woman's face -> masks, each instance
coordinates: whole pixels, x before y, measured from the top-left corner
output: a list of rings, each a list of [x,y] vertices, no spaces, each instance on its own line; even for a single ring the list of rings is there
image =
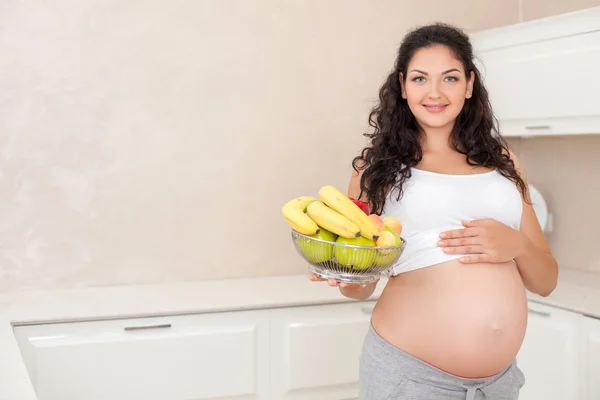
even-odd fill
[[[465,76],[464,66],[453,54],[451,50],[445,46],[437,45],[419,49],[408,63],[406,81],[403,82],[402,72],[400,78],[402,89],[402,97],[407,100],[410,109],[419,123],[424,129],[431,128],[452,128],[455,120],[461,111],[465,101],[471,97],[474,75],[472,71],[469,77]]]

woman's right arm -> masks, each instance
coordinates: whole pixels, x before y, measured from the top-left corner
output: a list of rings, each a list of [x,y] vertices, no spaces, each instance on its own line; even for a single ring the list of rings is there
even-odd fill
[[[350,284],[340,283],[340,293],[346,297],[358,300],[365,300],[369,298],[374,292],[376,288],[378,281],[379,280],[365,284]]]
[[[376,287],[378,280],[365,284],[350,284],[337,281],[333,279],[329,279],[328,282],[330,286],[338,286],[341,293],[346,297],[358,300],[366,300],[372,295]],[[353,170],[348,189],[348,196],[359,200],[365,201],[365,196],[359,199],[360,191],[360,184],[361,174]],[[320,281],[324,280],[314,275],[310,275],[309,278],[314,281]]]
[[[333,287],[339,287],[340,293],[346,297],[353,299],[360,300],[366,300],[372,295],[375,290],[378,280],[365,284],[356,284],[341,282],[337,281],[333,279],[328,279],[328,284]],[[320,278],[313,274],[311,274],[308,278],[314,281],[323,281],[324,279]]]
[[[364,300],[370,297],[373,293],[379,280],[362,285],[346,285],[340,286],[340,292],[347,297],[360,300]],[[364,195],[359,199],[360,191],[360,183],[362,172],[363,171],[357,172],[353,168],[348,188],[348,196],[363,201],[368,201]]]

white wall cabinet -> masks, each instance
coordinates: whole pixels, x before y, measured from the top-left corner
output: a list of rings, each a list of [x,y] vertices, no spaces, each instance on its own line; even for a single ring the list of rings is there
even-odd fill
[[[15,333],[36,390],[39,400],[118,400],[124,399],[216,400],[352,400],[358,397],[358,366],[363,340],[368,330],[374,301],[180,316],[23,326],[15,327]],[[528,326],[523,345],[517,357],[518,363],[527,378],[521,393],[520,400],[599,400],[600,394],[600,320],[530,301]]]
[[[583,78],[595,76],[600,62],[600,7],[580,11],[557,16],[473,33],[472,37],[478,66],[490,95],[490,101],[498,119],[501,133],[505,136],[520,136],[586,134],[600,134],[600,114],[595,97],[600,89],[600,80]]]

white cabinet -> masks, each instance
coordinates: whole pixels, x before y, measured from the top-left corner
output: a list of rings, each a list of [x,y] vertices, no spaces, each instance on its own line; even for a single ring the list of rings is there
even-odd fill
[[[363,341],[368,330],[375,301],[366,301],[221,313],[69,323],[47,324],[15,327],[15,333],[39,400],[123,400],[127,399],[214,400],[349,400],[358,398],[359,364]],[[600,399],[600,321],[583,315],[530,301],[527,331],[517,359],[526,379],[519,400],[543,400]]]
[[[523,344],[517,358],[518,365],[525,375],[526,382],[521,391],[520,400],[557,400],[580,399],[580,373],[579,369],[580,351],[581,314],[571,312],[531,302],[528,304],[529,310],[527,330]]]
[[[40,325],[16,327],[15,332],[39,400],[124,400],[137,399],[154,400],[213,399],[264,400],[269,398],[269,326],[268,311],[255,311],[149,318]]]
[[[274,310],[272,314],[271,331],[271,347],[272,355],[271,376],[273,380],[272,399],[283,400],[346,400],[358,397],[359,361],[363,342],[369,328],[370,316],[375,302],[370,303],[351,303],[347,304],[304,307]]]
[[[221,399],[240,400],[317,400],[348,400],[358,398],[359,361],[363,341],[368,331],[374,301],[223,313],[37,325],[15,327],[15,333],[39,400],[128,400],[132,399],[157,400]]]
[[[583,333],[582,338],[583,342],[582,361],[583,370],[587,373],[583,376],[584,389],[587,393],[587,400],[600,399],[600,320],[588,317],[583,317]]]
[[[597,106],[596,93],[600,92],[600,80],[591,78],[596,75],[600,61],[600,7],[582,11],[480,32],[472,35],[478,65],[490,97],[490,101],[498,119],[501,133],[505,136],[524,136],[564,134],[600,134],[600,110]]]

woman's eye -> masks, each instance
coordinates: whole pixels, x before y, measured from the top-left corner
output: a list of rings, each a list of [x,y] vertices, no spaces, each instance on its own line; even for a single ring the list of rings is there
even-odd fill
[[[415,82],[420,83],[424,82],[425,78],[423,77],[417,77],[412,80]]]
[[[450,76],[446,78],[447,81],[454,82],[458,81],[458,78],[451,76]]]

